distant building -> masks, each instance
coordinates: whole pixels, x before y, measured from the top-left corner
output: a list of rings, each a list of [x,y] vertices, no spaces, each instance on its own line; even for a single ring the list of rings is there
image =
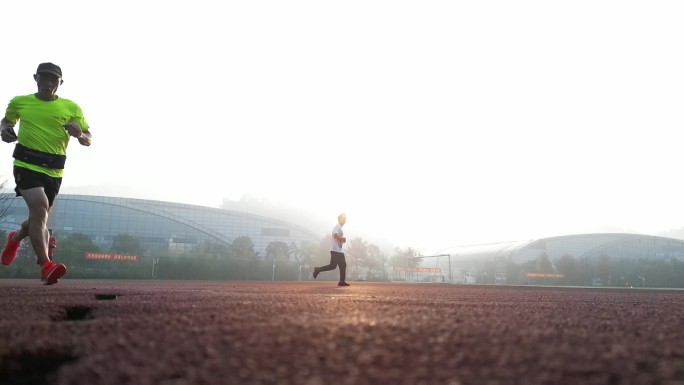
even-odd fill
[[[565,256],[569,256],[579,259],[585,258],[592,259],[605,255],[615,259],[640,259],[673,258],[684,260],[684,240],[655,236],[621,233],[596,233],[551,237],[531,240],[457,247],[444,251],[451,255],[452,261],[467,261],[477,259],[504,259],[520,264],[535,260],[542,255],[546,255],[552,260]]]
[[[229,245],[236,238],[246,236],[250,238],[254,244],[256,252],[263,256],[269,243],[276,241],[299,244],[303,241],[319,242],[324,234],[317,234],[298,225],[271,218],[240,212],[194,205],[140,199],[64,194],[58,196],[51,210],[49,226],[57,235],[62,237],[77,233],[84,234],[103,250],[109,250],[115,236],[123,234],[127,234],[140,240],[147,251],[164,250],[177,252],[190,251],[196,246],[206,241]],[[0,229],[7,231],[16,229],[27,216],[27,210],[22,198],[9,194],[2,194],[7,197],[6,206],[7,211],[0,221]]]
[[[636,261],[640,260],[673,259],[684,261],[684,240],[664,237],[621,233],[596,233],[551,237],[532,240],[506,242],[455,247],[445,250],[438,256],[422,257],[420,268],[409,269],[399,267],[387,271],[392,280],[418,282],[487,283],[497,283],[502,284],[520,281],[517,277],[507,277],[505,270],[508,263],[522,265],[546,257],[552,264],[563,256],[594,263],[603,257],[607,257],[614,261],[627,260]],[[562,277],[554,272],[537,273],[535,277],[555,279]],[[482,266],[488,265],[495,271],[482,270]]]

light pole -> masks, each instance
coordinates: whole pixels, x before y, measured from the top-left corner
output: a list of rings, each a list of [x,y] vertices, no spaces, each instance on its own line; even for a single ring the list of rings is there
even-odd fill
[[[638,279],[642,280],[642,287],[645,287],[645,277],[641,276],[638,276]]]
[[[275,275],[276,260],[275,256],[273,260],[272,277],[272,281],[274,281]]]
[[[152,264],[152,279],[155,279],[157,275],[158,266],[159,262],[159,257],[154,257]]]

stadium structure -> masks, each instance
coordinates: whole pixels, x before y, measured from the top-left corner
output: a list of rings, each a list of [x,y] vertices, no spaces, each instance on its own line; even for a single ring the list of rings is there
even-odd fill
[[[444,250],[439,255],[429,256],[421,256],[420,266],[416,268],[396,268],[390,273],[402,280],[421,282],[477,283],[482,277],[477,268],[487,262],[500,264],[511,263],[522,265],[544,257],[551,261],[556,261],[562,257],[571,257],[576,260],[595,261],[602,257],[608,257],[614,260],[632,260],[677,259],[684,262],[684,240],[657,236],[623,233],[593,233],[550,237],[538,239],[454,247]],[[506,278],[503,274],[501,277],[489,277],[491,281],[506,283]]]
[[[631,259],[672,258],[684,259],[684,240],[655,236],[624,233],[594,233],[551,237],[533,240],[521,241],[458,247],[447,250],[454,261],[466,262],[470,260],[487,258],[492,259],[505,259],[520,264],[535,260],[541,255],[545,255],[552,259],[567,256],[592,259],[605,255],[609,255],[617,259]]]
[[[175,252],[190,251],[196,246],[207,241],[228,245],[236,238],[246,236],[252,240],[256,252],[263,256],[268,245],[276,241],[299,244],[303,241],[319,243],[323,234],[317,234],[301,226],[276,219],[236,211],[193,205],[140,199],[98,196],[60,194],[56,199],[50,213],[48,227],[52,228],[61,238],[77,233],[85,235],[95,244],[103,250],[109,250],[115,237],[124,233],[138,238],[147,251],[164,250]],[[7,231],[15,230],[27,216],[27,209],[23,199],[12,194],[3,194],[4,213],[0,219],[0,229]]]
[[[297,224],[273,218],[237,211],[187,204],[131,198],[62,194],[57,197],[51,211],[48,225],[60,238],[82,233],[102,250],[110,250],[116,237],[125,234],[138,238],[146,253],[158,251],[187,252],[208,241],[229,246],[238,237],[249,237],[258,255],[265,256],[268,245],[274,242],[299,245],[305,241],[319,244],[323,236]],[[538,260],[543,257],[554,263],[563,257],[592,262],[606,256],[614,260],[641,260],[674,259],[684,262],[684,240],[648,235],[621,233],[597,233],[558,236],[529,240],[453,247],[442,251],[439,255],[420,256],[420,263],[406,263],[406,266],[385,266],[389,280],[416,282],[474,283],[513,283],[514,278],[501,273],[511,264],[522,266]],[[21,197],[15,197],[13,193],[2,193],[0,197],[0,229],[6,231],[15,230],[28,215],[26,206]],[[365,273],[347,268],[358,279],[364,279]]]

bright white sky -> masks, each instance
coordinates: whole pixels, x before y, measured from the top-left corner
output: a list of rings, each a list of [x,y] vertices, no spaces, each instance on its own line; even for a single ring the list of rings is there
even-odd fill
[[[57,93],[82,105],[95,139],[90,149],[71,143],[62,192],[127,196],[219,207],[223,198],[238,200],[246,193],[301,210],[302,215],[322,219],[323,228],[311,230],[328,233],[342,210],[348,214],[347,235],[401,247],[412,247],[427,255],[454,246],[600,231],[623,231],[650,234],[684,226],[683,142],[680,137],[684,126],[684,2],[680,1],[301,1],[111,1],[9,1],[1,4],[3,53],[0,75],[0,101],[36,91],[32,76],[38,63],[48,60],[62,66],[65,83]],[[11,145],[0,145],[0,176],[11,178]]]

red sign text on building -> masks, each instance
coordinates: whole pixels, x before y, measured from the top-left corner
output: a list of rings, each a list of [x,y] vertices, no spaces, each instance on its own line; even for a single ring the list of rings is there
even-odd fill
[[[85,260],[102,260],[115,261],[134,262],[138,262],[140,257],[133,255],[117,254],[113,253],[91,252],[85,252]]]

